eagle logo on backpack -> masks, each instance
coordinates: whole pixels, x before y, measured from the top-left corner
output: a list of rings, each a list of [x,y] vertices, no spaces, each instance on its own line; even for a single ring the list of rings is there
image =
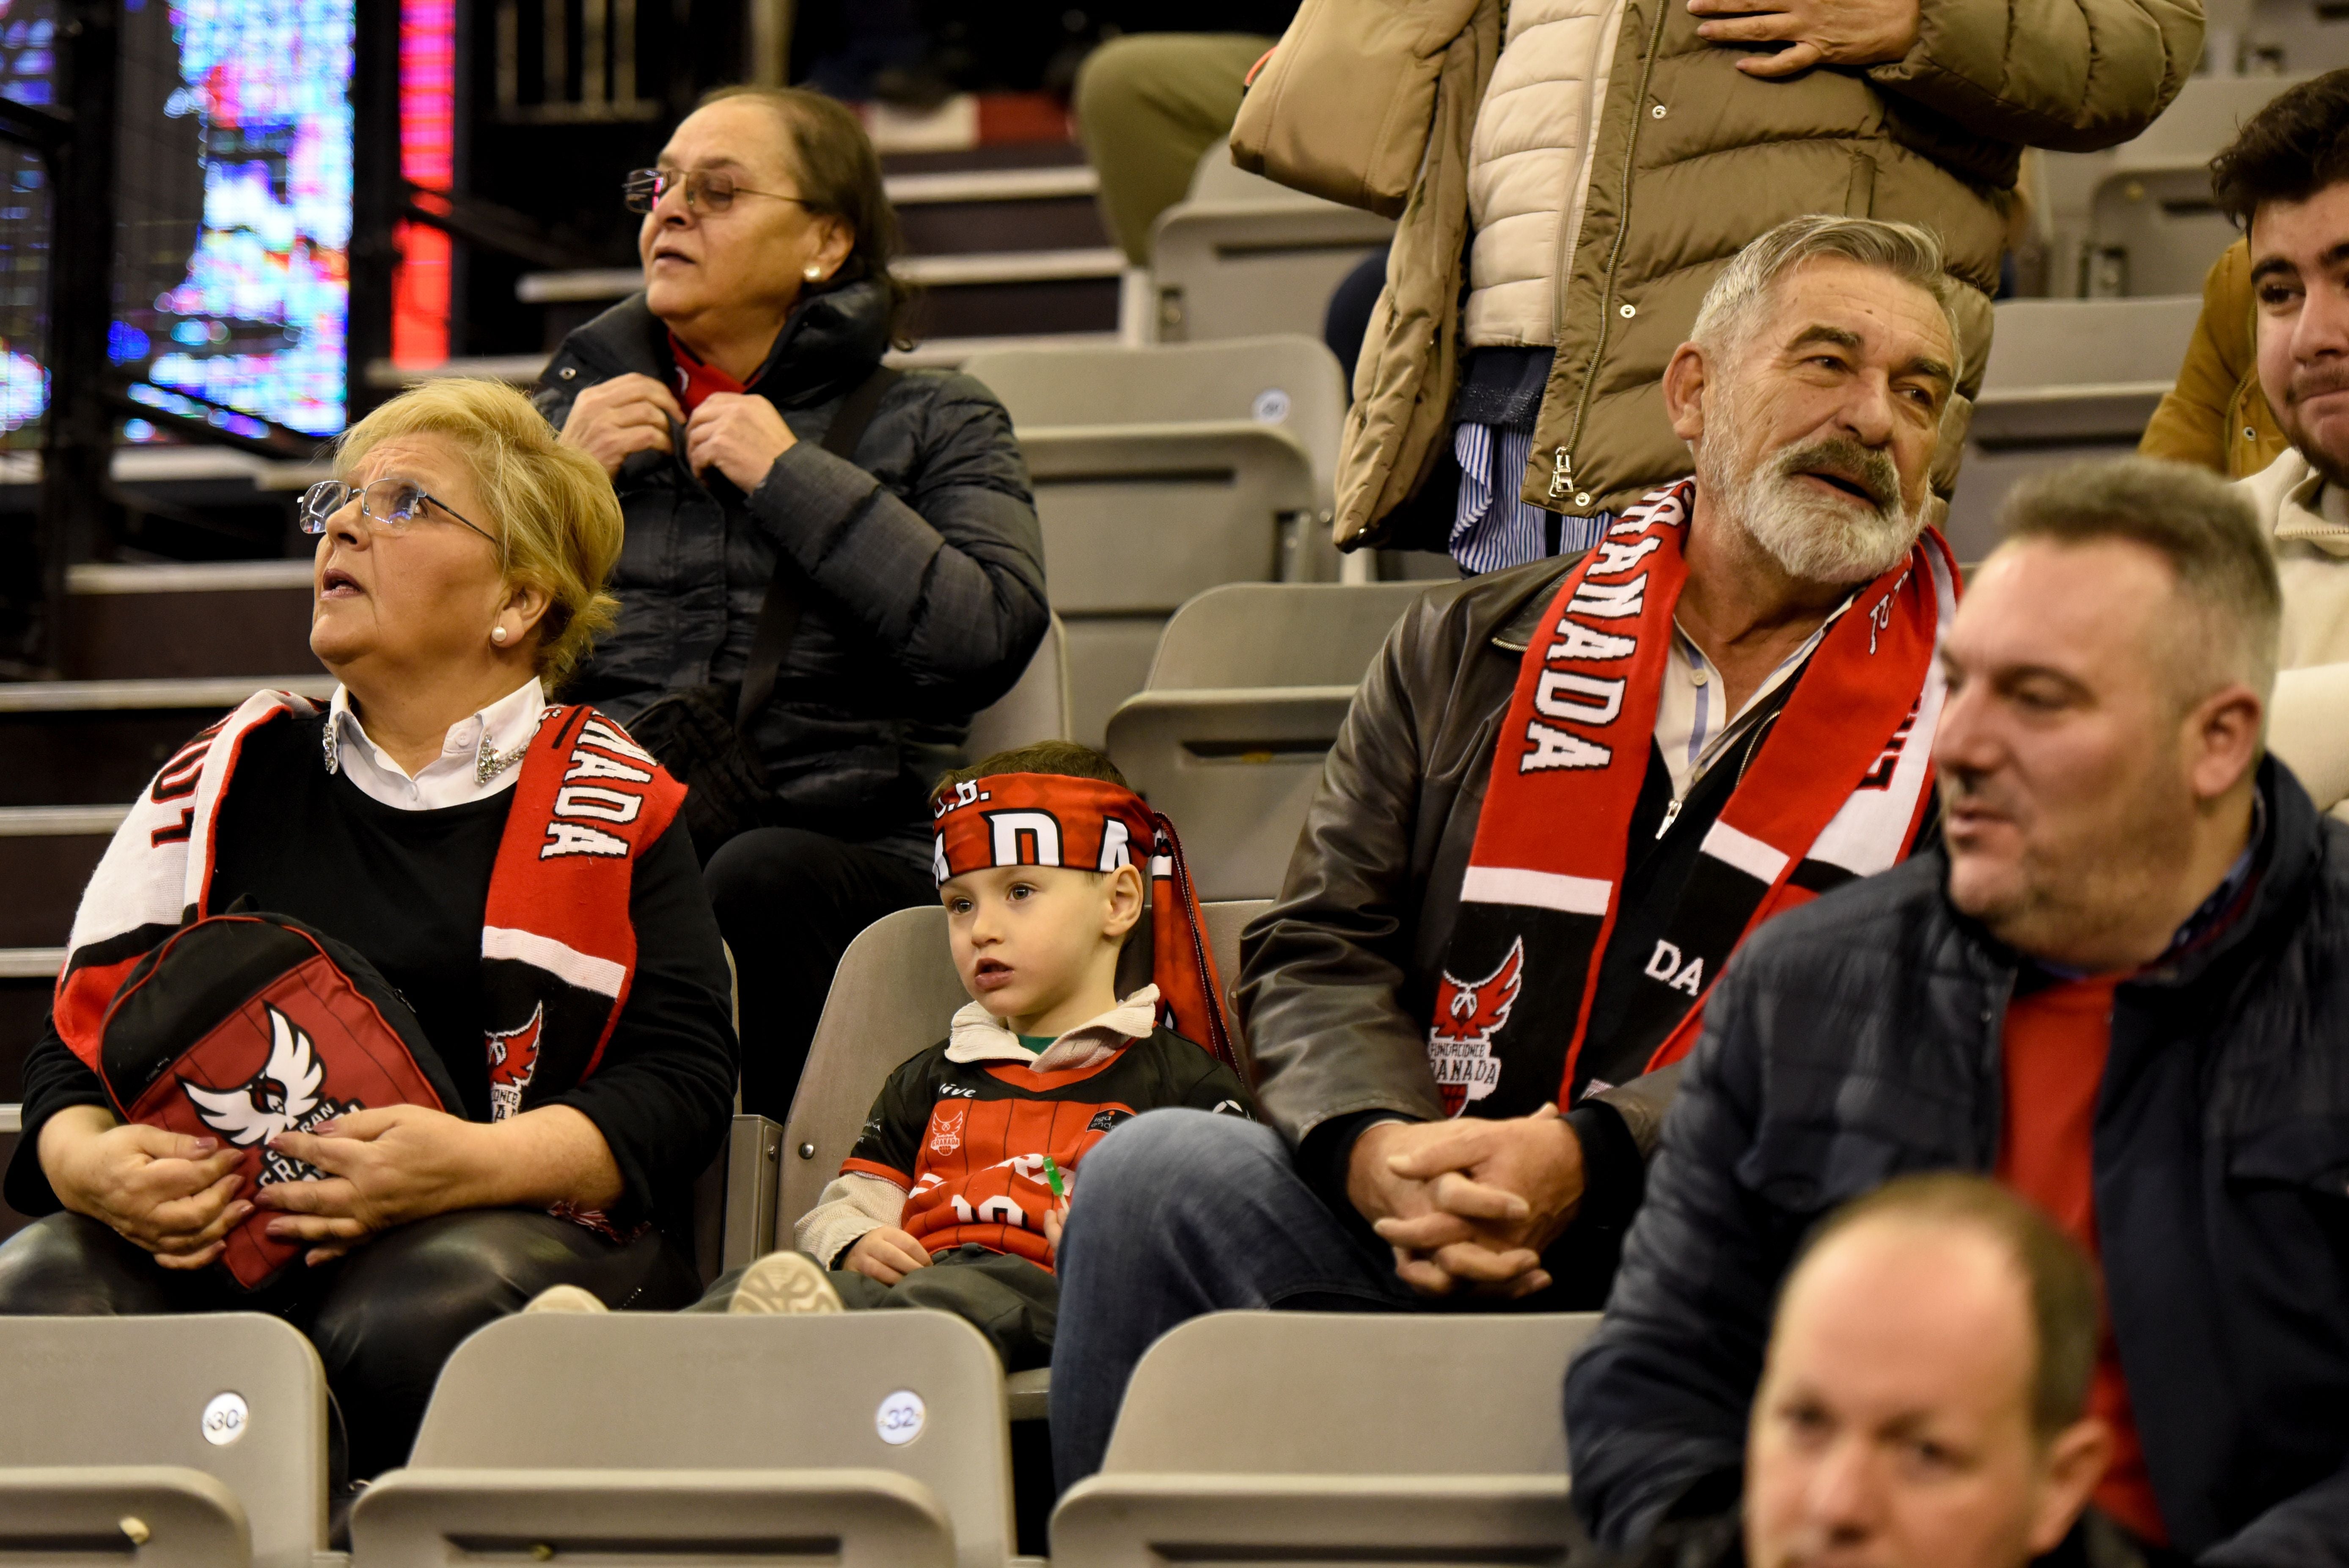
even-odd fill
[[[1487,1096],[1496,1087],[1502,1062],[1492,1054],[1493,1036],[1506,1025],[1523,982],[1524,944],[1520,936],[1495,971],[1473,982],[1462,981],[1446,971],[1441,973],[1428,1046],[1430,1060],[1448,1117],[1459,1117],[1469,1104]]]
[[[273,1033],[270,1054],[262,1069],[242,1085],[222,1091],[183,1078],[180,1084],[204,1123],[238,1147],[263,1145],[258,1184],[321,1179],[323,1172],[265,1146],[268,1139],[284,1131],[305,1131],[349,1110],[364,1108],[357,1101],[337,1102],[323,1093],[326,1068],[317,1061],[312,1039],[281,1012],[264,1003]]]

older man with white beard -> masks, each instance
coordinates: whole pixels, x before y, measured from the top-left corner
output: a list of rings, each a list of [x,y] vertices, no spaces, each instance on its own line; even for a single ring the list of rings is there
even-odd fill
[[[1064,1303],[1050,1412],[1057,1478],[1064,1487],[1096,1469],[1133,1365],[1153,1339],[1193,1314],[1241,1307],[1436,1307],[1483,1295],[1557,1311],[1600,1303],[1706,992],[1746,932],[1775,914],[1903,858],[1930,819],[1930,742],[1943,695],[1932,649],[1955,604],[1949,550],[1921,524],[1940,418],[1961,369],[1938,244],[1918,228],[1817,215],[1787,222],[1744,249],[1717,281],[1664,378],[1668,405],[1696,469],[1615,521],[1598,549],[1433,590],[1401,621],[1366,678],[1330,757],[1278,902],[1247,931],[1237,998],[1269,1126],[1164,1110],[1121,1127],[1092,1156],[1059,1252]]]

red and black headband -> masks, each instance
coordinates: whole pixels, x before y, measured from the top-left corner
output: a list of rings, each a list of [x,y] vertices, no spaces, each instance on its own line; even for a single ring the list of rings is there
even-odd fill
[[[1162,1023],[1206,1047],[1237,1071],[1241,1069],[1221,1005],[1222,991],[1182,851],[1171,823],[1131,791],[1108,781],[1050,774],[1003,774],[946,786],[933,799],[936,831],[933,868],[939,882],[985,868],[1028,866],[1106,872],[1132,863],[1143,869],[1152,888],[1154,977],[1162,997]]]

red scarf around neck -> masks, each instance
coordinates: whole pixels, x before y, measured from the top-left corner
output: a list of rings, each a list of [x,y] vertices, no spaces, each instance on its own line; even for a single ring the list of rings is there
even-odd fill
[[[1676,604],[1686,581],[1685,529],[1695,483],[1686,480],[1644,497],[1567,576],[1526,651],[1500,734],[1429,1032],[1430,1060],[1448,1113],[1506,1116],[1567,1101],[1576,1081],[1601,966],[1620,910],[1630,826],[1648,773]],[[1955,605],[1956,570],[1945,543],[1930,530],[1898,566],[1864,587],[1826,634],[1704,840],[1662,941],[1646,961],[1649,980],[1623,1023],[1652,1068],[1678,1059],[1694,1044],[1704,996],[1736,945],[1761,922],[1847,878],[1887,868],[1905,852],[1930,794],[1930,743],[1944,692],[1934,652],[1937,631]]]

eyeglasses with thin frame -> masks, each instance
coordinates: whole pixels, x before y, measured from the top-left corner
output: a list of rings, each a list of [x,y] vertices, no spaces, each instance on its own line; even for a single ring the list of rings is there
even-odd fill
[[[304,534],[323,535],[330,519],[357,497],[362,514],[395,535],[404,534],[428,505],[438,508],[454,521],[491,542],[503,558],[504,549],[500,540],[411,481],[388,477],[360,487],[329,480],[316,483],[304,493],[299,503],[299,524]]]
[[[793,195],[751,190],[739,185],[731,175],[721,171],[642,169],[630,171],[624,179],[624,200],[628,211],[648,214],[669,191],[682,185],[688,207],[697,212],[720,213],[729,209],[738,196],[751,195],[792,202],[813,209],[813,203]]]

